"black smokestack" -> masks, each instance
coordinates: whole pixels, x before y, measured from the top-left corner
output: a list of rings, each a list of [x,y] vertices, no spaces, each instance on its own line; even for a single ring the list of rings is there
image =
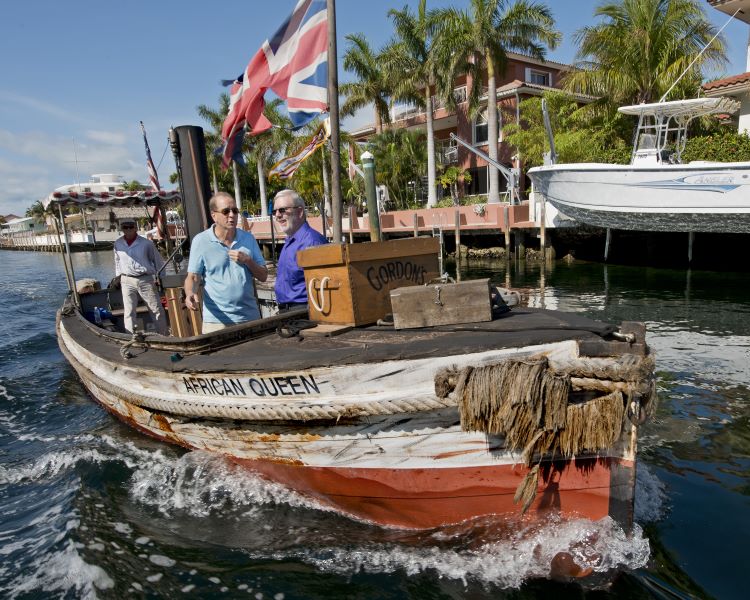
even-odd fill
[[[187,234],[190,241],[199,233],[207,228],[210,224],[208,204],[211,194],[208,172],[204,135],[202,127],[186,125],[176,127],[170,130],[170,142],[179,174]]]

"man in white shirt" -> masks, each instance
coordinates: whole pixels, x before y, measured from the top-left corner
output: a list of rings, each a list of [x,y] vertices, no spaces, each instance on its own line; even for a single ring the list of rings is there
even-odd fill
[[[157,334],[168,335],[166,317],[155,282],[155,277],[164,264],[163,260],[154,243],[138,235],[134,219],[126,218],[121,221],[120,225],[123,235],[114,242],[115,274],[120,277],[124,312],[125,330],[133,332],[139,295],[143,299],[149,309]]]

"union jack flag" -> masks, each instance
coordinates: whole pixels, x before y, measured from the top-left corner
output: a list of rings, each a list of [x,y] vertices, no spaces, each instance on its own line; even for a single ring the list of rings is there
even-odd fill
[[[292,13],[273,36],[264,42],[260,49],[251,60],[242,75],[232,82],[230,90],[230,108],[222,128],[222,137],[224,144],[222,163],[225,169],[240,152],[240,148],[245,129],[249,127],[251,135],[256,135],[271,128],[272,124],[263,114],[265,92],[270,89],[280,98],[287,101],[289,115],[295,129],[302,127],[328,108],[327,80],[328,68],[327,58],[328,36],[326,0],[299,0]]]

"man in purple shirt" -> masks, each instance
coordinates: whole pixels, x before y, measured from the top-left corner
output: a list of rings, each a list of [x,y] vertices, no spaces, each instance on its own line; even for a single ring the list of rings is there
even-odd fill
[[[307,306],[307,294],[303,271],[298,265],[296,255],[299,250],[328,243],[327,239],[311,227],[306,221],[306,217],[304,200],[293,190],[286,189],[277,193],[274,199],[274,217],[279,227],[286,236],[286,240],[279,256],[275,286],[276,299],[281,311]]]

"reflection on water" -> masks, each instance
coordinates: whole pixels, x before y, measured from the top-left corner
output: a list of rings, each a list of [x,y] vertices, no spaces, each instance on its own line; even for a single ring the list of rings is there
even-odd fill
[[[116,422],[90,401],[58,350],[54,334],[54,312],[67,289],[59,255],[4,252],[0,281],[0,434],[0,594],[12,597],[85,597],[118,598],[129,595],[278,598],[507,598],[581,595],[575,588],[546,579],[553,554],[562,549],[602,571],[623,573],[601,595],[616,597],[744,597],[744,549],[750,534],[750,405],[748,276],[620,267],[589,263],[474,263],[461,269],[462,278],[489,277],[497,285],[518,289],[527,305],[578,312],[606,321],[640,320],[648,324],[648,342],[657,353],[659,405],[655,418],[642,428],[636,496],[636,530],[630,538],[609,522],[548,523],[507,538],[480,521],[468,529],[453,528],[418,533],[387,530],[346,519],[216,457],[178,449],[148,439]],[[77,276],[109,281],[112,273],[111,252],[73,255]]]

